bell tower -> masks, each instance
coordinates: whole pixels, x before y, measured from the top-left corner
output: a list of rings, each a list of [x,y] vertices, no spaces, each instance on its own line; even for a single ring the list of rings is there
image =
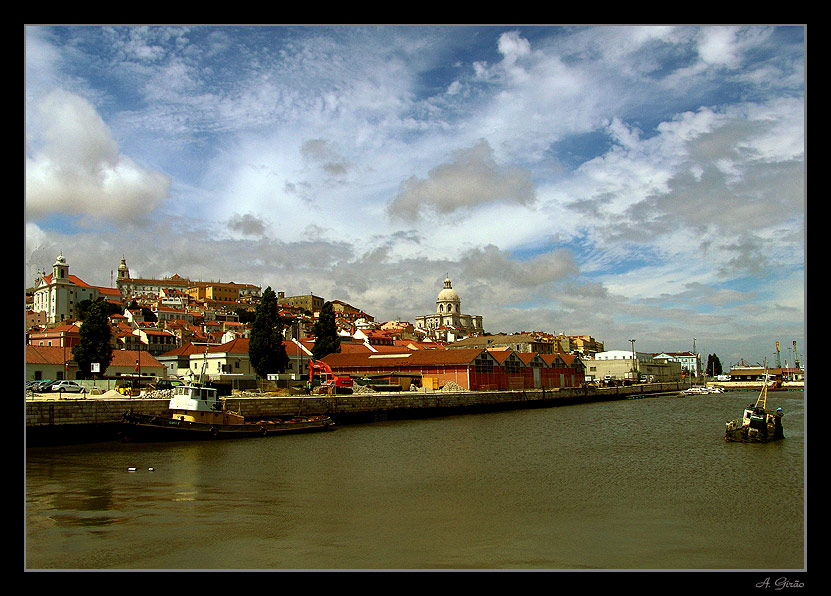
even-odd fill
[[[57,283],[67,281],[69,276],[68,272],[69,268],[65,258],[61,253],[57,258],[52,268],[53,282]]]
[[[125,280],[130,280],[130,275],[129,270],[126,264],[126,260],[123,256],[118,267],[117,278],[118,281]]]

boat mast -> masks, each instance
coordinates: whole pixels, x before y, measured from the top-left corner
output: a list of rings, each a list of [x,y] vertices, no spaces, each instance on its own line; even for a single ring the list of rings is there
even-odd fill
[[[207,364],[207,360],[208,346],[206,346],[206,349],[203,356],[203,363],[199,378],[199,385],[203,385],[203,378],[206,368]]]
[[[759,407],[761,401],[761,407],[766,410],[766,402],[768,379],[768,372],[766,368],[766,370],[762,389],[756,402],[755,407]]]

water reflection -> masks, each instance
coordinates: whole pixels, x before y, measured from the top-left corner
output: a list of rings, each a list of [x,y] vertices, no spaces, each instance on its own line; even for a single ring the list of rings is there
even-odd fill
[[[350,426],[326,434],[206,443],[139,444],[29,449],[27,453],[27,565],[31,568],[158,568],[377,569],[400,568],[798,569],[804,565],[804,476],[803,403],[801,394],[775,396],[786,411],[785,442],[755,445],[724,443],[723,426],[751,395],[643,399],[624,402]],[[758,511],[774,513],[775,523],[758,524]]]

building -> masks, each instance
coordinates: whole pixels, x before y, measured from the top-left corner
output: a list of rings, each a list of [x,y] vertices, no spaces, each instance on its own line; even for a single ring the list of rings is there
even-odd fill
[[[310,294],[288,297],[284,297],[283,293],[279,292],[277,300],[279,304],[288,306],[292,308],[302,309],[302,311],[314,314],[321,311],[325,302],[324,298]]]
[[[132,299],[143,296],[155,300],[162,299],[167,296],[180,296],[184,294],[192,298],[208,302],[238,302],[244,299],[261,296],[261,287],[248,284],[239,284],[232,282],[192,281],[177,274],[162,279],[132,278],[126,261],[123,257],[117,270],[116,287],[121,296],[125,299]]]
[[[74,359],[71,348],[51,346],[40,346],[26,345],[26,380],[41,380],[52,379],[56,380],[71,379],[78,379],[84,375],[79,374],[78,366]],[[112,360],[108,368],[101,373],[101,377],[112,378],[124,375],[132,375],[139,372],[144,375],[166,377],[165,365],[147,352],[122,350],[114,350],[112,354]]]
[[[769,380],[796,381],[804,381],[804,370],[793,367],[785,368],[781,367],[735,366],[729,370],[729,381],[764,381],[766,374]]]
[[[558,352],[556,339],[552,336],[527,333],[482,335],[463,339],[447,345],[447,349],[470,348],[509,349],[518,352],[546,354],[551,354]]]
[[[665,352],[658,354],[653,354],[653,360],[657,360],[672,361],[680,363],[681,369],[694,377],[697,377],[702,368],[699,354],[687,351],[688,352]]]
[[[87,300],[92,302],[102,299],[121,301],[116,290],[89,285],[79,278],[69,273],[69,266],[64,256],[60,254],[53,265],[51,274],[42,274],[36,282],[31,309],[36,312],[44,312],[46,324],[51,325],[77,320],[78,314],[78,305],[82,302]]]
[[[461,300],[458,294],[452,287],[449,277],[444,280],[444,287],[439,293],[436,300],[436,313],[416,317],[416,326],[426,330],[429,335],[435,337],[440,335],[439,330],[443,328],[452,328],[457,332],[452,335],[459,337],[476,333],[484,333],[482,316],[463,314],[461,310]]]
[[[587,355],[605,351],[604,344],[589,336],[581,335],[575,336],[564,336],[562,339],[558,336],[562,343],[561,348],[563,351],[581,353],[579,354]]]
[[[622,381],[637,382],[641,381],[658,382],[668,382],[681,380],[682,370],[679,361],[665,358],[656,358],[652,353],[634,352],[625,350],[613,350],[594,354],[592,358],[588,358],[584,360],[587,381]]]
[[[56,326],[39,331],[33,331],[28,334],[28,344],[38,346],[72,347],[80,344],[80,326],[76,323],[68,323],[70,324]]]
[[[328,355],[323,359],[336,374],[357,377],[406,376],[418,381],[422,386],[437,388],[453,382],[463,389],[476,391],[515,390],[581,386],[584,380],[584,370],[581,360],[571,355],[540,355],[515,352],[511,350],[490,350],[474,348],[451,350],[402,350],[395,352],[381,352],[351,351]]]

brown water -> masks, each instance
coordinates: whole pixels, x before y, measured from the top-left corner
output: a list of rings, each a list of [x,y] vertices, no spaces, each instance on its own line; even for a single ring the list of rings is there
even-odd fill
[[[805,400],[802,392],[770,393],[769,405],[784,408],[784,442],[752,445],[723,442],[724,423],[756,398],[754,393],[740,392],[717,396],[661,397],[520,411],[344,426],[331,433],[225,441],[148,444],[109,443],[80,446],[30,448],[26,450],[26,569],[751,569],[800,570],[805,568]]]

